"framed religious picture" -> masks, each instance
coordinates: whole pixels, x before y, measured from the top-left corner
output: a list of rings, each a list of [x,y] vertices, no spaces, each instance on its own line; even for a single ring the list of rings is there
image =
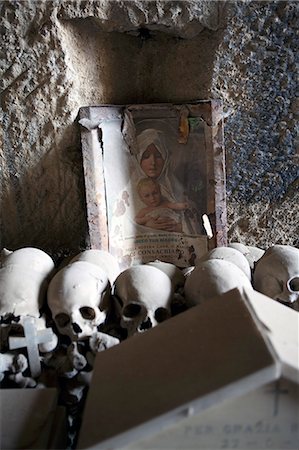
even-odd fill
[[[90,248],[104,249],[116,256],[122,268],[135,264],[144,263],[157,259],[183,267],[195,265],[197,260],[211,248],[226,245],[225,161],[223,139],[223,118],[221,102],[217,100],[210,100],[181,105],[171,104],[128,105],[123,106],[105,105],[81,108],[79,122],[81,126],[81,133],[89,239]]]

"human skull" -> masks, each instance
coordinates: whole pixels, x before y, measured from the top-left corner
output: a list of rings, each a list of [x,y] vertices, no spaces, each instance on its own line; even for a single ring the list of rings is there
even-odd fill
[[[99,266],[103,270],[105,271],[111,284],[112,285],[120,272],[120,268],[117,259],[110,253],[106,251],[102,250],[94,249],[89,249],[91,250],[86,250],[80,253],[71,259],[70,263],[77,261],[85,261]]]
[[[58,339],[51,329],[46,327],[46,321],[44,317],[40,315],[41,309],[46,299],[46,290],[48,285],[48,281],[54,270],[54,263],[51,257],[40,249],[28,247],[12,252],[4,248],[1,253],[0,286],[1,343],[2,348],[18,349],[26,346],[29,363],[32,376],[37,376],[40,372],[39,352],[50,352],[56,347]],[[11,376],[15,382],[21,386],[25,387],[25,385],[32,386],[32,379],[24,376],[20,373]]]
[[[220,259],[211,259],[202,262],[197,266],[194,269],[186,279],[185,286],[185,296],[188,307],[200,304],[214,297],[222,294],[232,289],[237,288],[241,289],[244,288],[253,289],[248,278],[240,268],[231,262]]]
[[[253,277],[253,285],[256,290],[273,299],[285,303],[292,303],[299,300],[299,250],[298,248],[286,245],[275,245],[268,249],[256,264]]]
[[[234,264],[245,273],[249,280],[251,280],[251,271],[249,263],[245,256],[239,251],[233,248],[227,247],[218,247],[211,250],[200,258],[199,263],[208,260],[217,259],[226,261],[230,262]]]
[[[97,330],[97,326],[105,321],[106,313],[100,309],[106,290],[109,285],[108,278],[105,272],[98,266],[85,261],[76,261],[60,270],[53,278],[49,284],[48,293],[48,304],[55,322],[60,333],[64,335],[68,335],[72,340],[84,339],[90,336]]]
[[[6,267],[16,265],[26,267],[30,266],[33,271],[38,272],[42,274],[46,277],[53,271],[54,267],[54,263],[51,257],[45,252],[37,248],[29,247],[25,247],[20,249],[13,251],[8,250],[4,248],[1,253],[0,259],[1,261],[1,267]]]
[[[229,244],[228,243],[228,247],[233,248],[237,250],[243,254],[248,261],[251,269],[252,271],[254,268],[255,262],[256,262],[263,256],[264,252],[264,250],[257,247],[251,246],[247,246],[241,243],[235,242],[233,242]]]
[[[121,303],[121,326],[127,329],[129,336],[135,333],[152,327],[171,316],[170,305],[173,294],[173,288],[170,278],[161,270],[149,265],[137,265],[129,268],[124,271],[117,277],[114,287],[114,293]]]
[[[44,301],[49,277],[54,269],[54,263],[51,257],[41,250],[34,248],[24,248],[11,252],[5,249],[1,252],[0,284],[0,316],[11,314],[17,316],[24,316],[26,315],[38,318],[40,315],[40,309]]]
[[[251,265],[251,268],[254,269],[255,263],[264,255],[265,251],[265,250],[255,246],[250,246],[248,245],[247,247],[250,253],[250,255],[248,258],[249,261]]]
[[[185,278],[183,273],[178,267],[173,264],[157,260],[150,262],[146,264],[157,268],[162,271],[167,275],[168,275],[172,282],[173,287],[175,291],[184,285],[185,281]]]
[[[165,262],[158,260],[153,261],[146,264],[155,267],[164,272],[171,280],[174,293],[173,294],[173,298],[171,304],[171,311],[172,315],[176,315],[186,309],[184,294],[184,289],[185,277],[183,271],[175,265],[171,263]]]

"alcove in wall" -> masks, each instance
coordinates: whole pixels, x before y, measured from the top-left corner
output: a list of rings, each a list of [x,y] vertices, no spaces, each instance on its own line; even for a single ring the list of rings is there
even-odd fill
[[[87,18],[64,21],[62,28],[62,40],[67,58],[69,74],[73,81],[73,95],[81,106],[100,104],[116,104],[173,102],[177,103],[200,99],[205,99],[210,97],[213,74],[215,54],[222,39],[222,29],[212,30],[206,28],[191,38],[183,38],[168,28],[153,28],[149,25],[123,32],[115,30],[109,32],[103,31],[94,18]]]

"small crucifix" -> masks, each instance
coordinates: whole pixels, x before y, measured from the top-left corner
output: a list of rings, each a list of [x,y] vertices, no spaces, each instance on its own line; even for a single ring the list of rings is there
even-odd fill
[[[278,415],[279,411],[279,398],[281,394],[287,394],[289,391],[287,389],[281,388],[280,381],[281,380],[277,380],[275,383],[275,385],[274,389],[266,391],[269,393],[275,394],[274,395],[274,404],[273,415],[274,417]]]
[[[24,333],[24,337],[9,337],[9,346],[10,350],[12,350],[27,347],[28,358],[30,367],[31,375],[34,378],[39,376],[41,372],[41,368],[38,345],[44,343],[51,341],[53,338],[53,333],[51,329],[38,330],[36,329],[35,320],[33,317],[25,317],[23,323]]]

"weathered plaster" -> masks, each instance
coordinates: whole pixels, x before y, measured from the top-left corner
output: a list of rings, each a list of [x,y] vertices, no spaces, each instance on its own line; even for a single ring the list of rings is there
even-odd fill
[[[296,89],[294,60],[296,47],[296,2],[229,2],[227,9],[232,11],[225,26],[223,2],[187,1],[128,1],[9,1],[1,2],[2,53],[0,58],[1,80],[1,118],[3,130],[3,145],[1,149],[2,239],[1,245],[13,249],[26,245],[38,246],[53,253],[76,251],[85,246],[86,230],[83,177],[79,133],[76,121],[79,107],[104,103],[180,102],[209,97],[222,97],[228,114],[225,131],[228,172],[228,222],[230,239],[266,247],[274,242],[296,244],[298,216],[295,202],[295,149]],[[140,33],[140,27],[146,27],[150,33]]]

